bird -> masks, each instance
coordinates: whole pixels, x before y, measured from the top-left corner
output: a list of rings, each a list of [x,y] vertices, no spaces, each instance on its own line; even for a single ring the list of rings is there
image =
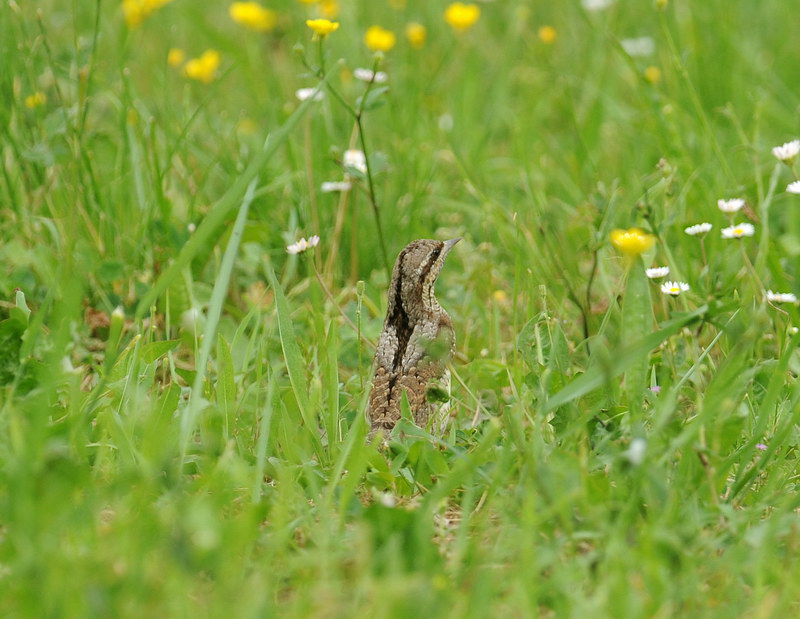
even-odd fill
[[[436,299],[434,288],[448,254],[460,238],[445,241],[421,239],[409,243],[399,254],[395,263],[387,295],[388,305],[383,327],[377,346],[374,363],[374,375],[368,403],[368,413],[373,433],[380,431],[390,432],[401,418],[401,402],[405,392],[415,424],[425,428],[430,420],[433,432],[444,433],[449,411],[449,372],[446,365],[455,350],[455,336],[451,318]]]

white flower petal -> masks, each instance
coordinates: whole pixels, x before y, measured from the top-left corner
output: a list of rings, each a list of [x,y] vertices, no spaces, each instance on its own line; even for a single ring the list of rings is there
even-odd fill
[[[800,195],[800,180],[792,182],[788,185],[786,191],[789,193]]]
[[[666,281],[661,287],[662,293],[672,296],[677,296],[684,292],[689,290],[690,288],[689,284],[685,282],[671,281]]]
[[[749,223],[739,223],[721,230],[722,239],[736,239],[753,236],[755,232],[755,227]]]
[[[352,184],[348,181],[331,181],[329,182],[323,182],[321,185],[321,190],[323,193],[340,192],[344,192],[348,191],[352,188]]]
[[[768,290],[766,294],[767,301],[771,303],[790,303],[794,304],[798,302],[796,295],[792,293],[783,293],[773,292],[772,290]]]
[[[685,228],[685,233],[691,236],[695,236],[707,233],[713,228],[712,224],[707,222],[696,224]]]
[[[729,200],[722,199],[718,200],[717,204],[720,211],[727,213],[732,213],[737,212],[743,208],[745,204],[745,200],[736,198],[738,199],[727,199]]]
[[[375,72],[370,69],[364,68],[358,68],[353,71],[354,78],[364,82],[371,82],[379,84],[387,83],[388,79],[388,74],[382,71]]]
[[[310,99],[314,101],[321,101],[324,97],[324,92],[317,87],[311,88],[302,88],[297,90],[295,94],[298,100],[303,101]]]
[[[345,151],[343,157],[343,164],[345,168],[351,168],[363,174],[367,173],[366,157],[361,150],[350,149]]]
[[[649,268],[645,270],[646,276],[651,279],[661,278],[666,276],[671,272],[668,266],[663,267],[657,267]]]
[[[779,160],[788,162],[794,159],[800,152],[800,139],[797,139],[772,148],[772,154]]]
[[[628,460],[635,466],[640,465],[643,461],[646,453],[647,445],[647,441],[643,438],[634,438],[631,442],[628,449],[625,453]]]
[[[633,57],[642,57],[652,55],[655,50],[655,43],[653,38],[644,36],[646,37],[630,38],[621,40],[620,43],[627,54]]]
[[[317,235],[313,235],[307,239],[303,238],[299,239],[298,241],[287,246],[287,253],[294,255],[302,253],[318,245],[320,241],[320,237]]]
[[[603,10],[610,7],[614,2],[614,0],[582,0],[581,4],[584,9],[591,12]]]

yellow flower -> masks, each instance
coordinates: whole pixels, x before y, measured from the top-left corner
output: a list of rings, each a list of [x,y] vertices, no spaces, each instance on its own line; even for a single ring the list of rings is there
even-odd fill
[[[645,80],[652,84],[655,84],[661,81],[662,75],[661,71],[658,67],[654,66],[650,66],[645,69],[644,74]]]
[[[504,304],[508,302],[508,295],[503,289],[498,289],[493,292],[492,296],[495,301],[501,304]]]
[[[614,246],[624,254],[630,257],[634,257],[639,255],[651,248],[655,242],[655,237],[637,228],[632,228],[628,230],[615,229],[611,232],[611,241]]]
[[[366,45],[370,50],[375,51],[387,52],[393,48],[396,42],[396,37],[393,32],[386,30],[379,26],[375,25],[370,27],[365,34],[364,41]]]
[[[426,41],[427,33],[426,27],[418,23],[409,23],[405,29],[405,33],[408,40],[412,47],[419,49],[423,47]]]
[[[123,14],[126,22],[129,27],[134,28],[141,24],[145,17],[141,2],[138,0],[123,0]]]
[[[444,16],[447,23],[454,29],[460,31],[467,30],[476,23],[480,16],[480,8],[474,4],[467,4],[460,2],[456,2],[449,5],[446,10]]]
[[[168,51],[167,61],[170,66],[174,67],[178,67],[184,62],[185,58],[185,54],[183,50],[178,48],[173,48]]]
[[[45,94],[39,91],[38,91],[30,95],[25,98],[24,103],[27,108],[32,109],[46,104],[47,98]]]
[[[300,3],[309,5],[318,3],[321,0],[298,0]]]
[[[337,0],[323,0],[320,5],[320,10],[323,16],[330,19],[335,18],[339,15],[340,9],[339,4]]]
[[[324,37],[338,29],[340,24],[329,20],[319,18],[321,19],[312,19],[306,20],[306,25],[314,31],[317,36]]]
[[[263,7],[256,2],[233,2],[229,8],[229,14],[232,19],[239,24],[256,31],[261,32],[272,30],[275,26],[277,22],[277,14],[273,11]]]
[[[544,25],[538,29],[538,36],[541,42],[545,44],[551,44],[555,42],[557,38],[557,31],[553,27],[548,25]]]
[[[158,9],[173,0],[123,0],[123,14],[129,27],[134,28],[140,25],[145,18]]]
[[[258,131],[258,126],[256,122],[250,118],[242,118],[237,124],[236,131],[241,135],[249,136],[254,134]]]
[[[190,78],[207,84],[213,81],[217,70],[220,64],[220,54],[214,50],[207,50],[198,58],[192,59],[187,62],[184,68],[185,75]]]

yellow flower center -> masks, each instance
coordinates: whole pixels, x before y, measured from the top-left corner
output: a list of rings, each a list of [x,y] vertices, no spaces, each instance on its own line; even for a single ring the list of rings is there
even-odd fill
[[[213,50],[207,50],[198,58],[192,59],[187,62],[184,68],[184,72],[187,77],[206,83],[212,82],[215,76],[221,61],[219,52]]]
[[[557,38],[557,31],[552,26],[546,25],[539,28],[538,33],[539,39],[545,44],[550,44],[554,43]]]
[[[185,54],[183,50],[178,48],[173,48],[168,51],[167,61],[170,66],[174,67],[178,67],[184,62],[185,58]]]
[[[655,66],[650,66],[645,69],[644,74],[645,80],[652,84],[655,84],[661,81],[662,74],[660,69]]]
[[[323,0],[320,5],[320,9],[324,17],[329,18],[334,18],[338,16],[340,11],[339,3],[335,0]]]
[[[615,229],[611,234],[611,242],[619,251],[628,256],[638,256],[652,247],[655,241],[655,237],[637,228],[632,228],[628,230]]]
[[[30,109],[33,109],[40,106],[45,104],[47,100],[46,95],[42,92],[38,91],[26,97],[24,102],[26,107]]]
[[[156,10],[172,1],[173,0],[123,0],[123,12],[127,25],[132,28],[139,26],[146,17]]]
[[[272,30],[277,23],[277,16],[275,12],[265,8],[256,2],[233,2],[229,8],[229,16],[236,22],[250,29],[261,32]]]
[[[370,50],[375,51],[387,52],[393,48],[396,41],[396,37],[394,33],[376,25],[370,27],[365,34],[364,41],[366,45]]]
[[[321,19],[312,19],[306,20],[306,25],[316,33],[319,37],[324,37],[338,29],[340,24],[338,22],[334,22],[327,19],[319,18]]]
[[[425,43],[427,34],[426,28],[422,25],[418,23],[409,23],[406,28],[405,33],[408,40],[412,47],[419,49],[423,47]]]
[[[474,4],[467,4],[460,2],[456,2],[449,5],[446,10],[444,16],[446,22],[453,28],[460,31],[466,30],[476,23],[480,16],[480,8]]]

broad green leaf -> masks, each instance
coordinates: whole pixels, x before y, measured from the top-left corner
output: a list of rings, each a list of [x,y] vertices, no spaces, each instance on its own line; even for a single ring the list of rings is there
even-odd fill
[[[25,295],[22,290],[17,290],[15,296],[15,304],[10,311],[10,318],[24,327],[28,325],[31,312],[27,305]]]
[[[364,100],[362,96],[359,96],[356,101],[356,107],[358,108],[362,107],[362,99],[363,101],[363,110],[366,111],[372,110],[385,104],[387,100],[383,95],[388,92],[389,88],[384,86],[371,89]]]
[[[322,453],[317,421],[309,407],[308,392],[308,383],[306,375],[306,364],[297,341],[293,324],[291,318],[291,311],[288,301],[271,265],[267,263],[265,268],[267,277],[274,292],[278,323],[279,337],[281,344],[292,390],[304,423],[311,437],[318,454]]]
[[[640,258],[636,258],[630,265],[627,279],[622,311],[622,329],[620,337],[623,341],[640,341],[653,331],[654,320],[649,281],[645,274],[643,263]],[[633,414],[640,413],[647,386],[648,363],[650,350],[643,350],[640,359],[632,361],[630,365],[625,371],[625,389],[629,408]]]
[[[140,347],[140,357],[144,363],[152,363],[166,354],[170,351],[175,349],[180,344],[180,340],[166,340],[160,341],[151,342]]]

